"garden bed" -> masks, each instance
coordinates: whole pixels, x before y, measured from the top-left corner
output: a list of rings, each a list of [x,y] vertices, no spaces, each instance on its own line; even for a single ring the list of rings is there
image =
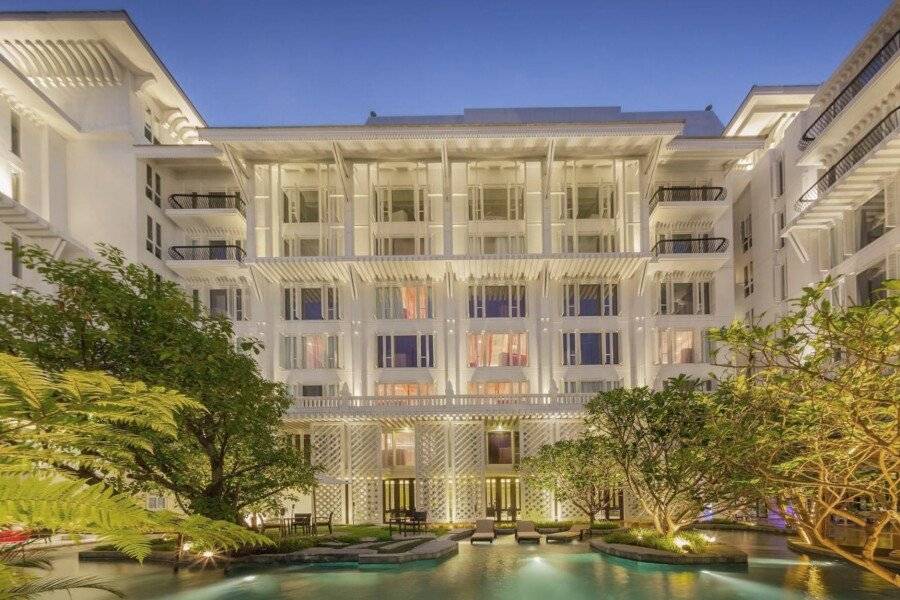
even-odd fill
[[[798,538],[788,538],[787,543],[788,548],[798,553],[834,558],[842,560],[846,560],[838,554],[827,548],[807,543]],[[888,554],[891,550],[883,549],[878,549],[874,560],[879,564],[892,570],[900,572],[900,559],[891,558]]]
[[[695,533],[684,532],[674,536],[665,536],[646,530],[627,530],[622,532],[608,533],[600,539],[590,541],[591,548],[605,554],[642,562],[680,565],[747,564],[747,554],[731,546],[710,541]]]
[[[699,529],[739,531],[747,531],[776,534],[781,535],[796,535],[796,530],[789,527],[782,528],[767,524],[759,524],[746,522],[730,521],[717,521],[701,521],[693,524],[687,528],[693,530]]]

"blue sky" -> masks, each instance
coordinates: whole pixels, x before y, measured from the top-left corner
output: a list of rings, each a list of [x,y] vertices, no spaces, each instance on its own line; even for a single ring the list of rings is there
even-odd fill
[[[752,84],[818,83],[830,73],[889,4],[889,0],[675,1],[473,1],[267,1],[121,0],[114,5],[88,0],[0,0],[2,10],[125,8],[211,125],[360,123],[372,109],[383,115],[457,113],[466,107],[620,105],[626,110],[701,109],[710,102],[723,121],[728,120]]]

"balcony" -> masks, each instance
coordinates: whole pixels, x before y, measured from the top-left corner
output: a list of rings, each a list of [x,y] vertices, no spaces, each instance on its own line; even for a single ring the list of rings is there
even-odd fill
[[[289,421],[328,420],[338,419],[355,420],[367,420],[383,418],[408,418],[431,419],[435,418],[509,416],[527,417],[578,416],[583,412],[585,404],[595,396],[594,394],[528,394],[504,396],[486,395],[385,396],[351,396],[305,397],[296,398],[284,418]]]
[[[186,193],[169,195],[169,206],[165,211],[167,216],[177,223],[182,228],[189,231],[207,230],[211,229],[218,230],[227,229],[244,231],[246,221],[245,203],[239,194],[208,194]]]
[[[174,246],[169,248],[169,255],[166,261],[167,266],[180,275],[188,279],[212,276],[233,276],[246,269],[244,264],[245,252],[241,247],[234,245],[209,245],[207,246]]]
[[[829,127],[838,117],[866,88],[885,68],[889,64],[900,49],[900,31],[896,31],[870,60],[842,90],[803,134],[798,144],[800,150],[804,151],[820,138]]]
[[[829,222],[871,195],[883,180],[894,177],[900,166],[900,143],[897,134],[900,123],[900,108],[896,108],[879,122],[813,184],[810,188],[795,201],[794,207],[797,215],[790,225],[807,226],[820,226]]]
[[[726,238],[718,237],[700,237],[696,238],[674,239],[661,240],[655,244],[651,251],[653,258],[650,264],[650,272],[665,272],[674,271],[704,273],[714,272],[723,266],[730,256],[728,252],[729,243]]]
[[[723,187],[705,186],[692,187],[688,186],[675,186],[673,187],[659,187],[649,201],[649,210],[652,221],[705,222],[715,222],[724,214],[728,207],[726,200],[726,192]]]

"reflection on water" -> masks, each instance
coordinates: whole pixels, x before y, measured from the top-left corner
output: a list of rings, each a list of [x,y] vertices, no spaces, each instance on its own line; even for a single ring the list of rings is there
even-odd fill
[[[488,598],[506,600],[577,600],[598,598],[644,600],[667,598],[678,600],[704,599],[845,600],[898,598],[895,591],[875,577],[839,561],[802,556],[787,550],[783,537],[747,532],[718,532],[721,541],[741,547],[752,556],[747,567],[682,567],[637,563],[591,552],[586,544],[517,546],[511,536],[503,536],[494,545],[474,546],[461,542],[459,555],[440,562],[429,561],[399,566],[385,565],[304,565],[262,570],[242,569],[225,578],[220,571],[183,571],[175,575],[165,566],[110,563],[78,563],[72,550],[62,552],[55,575],[97,575],[115,580],[118,586],[136,600],[247,600],[312,597],[318,600],[410,600],[425,597],[429,600]],[[84,591],[72,595],[77,600],[108,598],[105,594]]]

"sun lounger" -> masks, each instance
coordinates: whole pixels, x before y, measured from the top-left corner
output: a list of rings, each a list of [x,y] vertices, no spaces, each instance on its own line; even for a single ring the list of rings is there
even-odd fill
[[[534,523],[530,521],[518,521],[516,524],[515,538],[517,542],[533,542],[540,543],[541,539],[541,535],[536,531]]]
[[[569,530],[546,535],[546,540],[549,544],[551,542],[562,543],[567,543],[581,537],[581,531],[589,526],[585,524],[573,524]]]
[[[494,529],[494,520],[490,519],[480,519],[476,521],[476,527],[474,532],[470,539],[470,543],[481,542],[487,542],[492,543],[496,537]]]

